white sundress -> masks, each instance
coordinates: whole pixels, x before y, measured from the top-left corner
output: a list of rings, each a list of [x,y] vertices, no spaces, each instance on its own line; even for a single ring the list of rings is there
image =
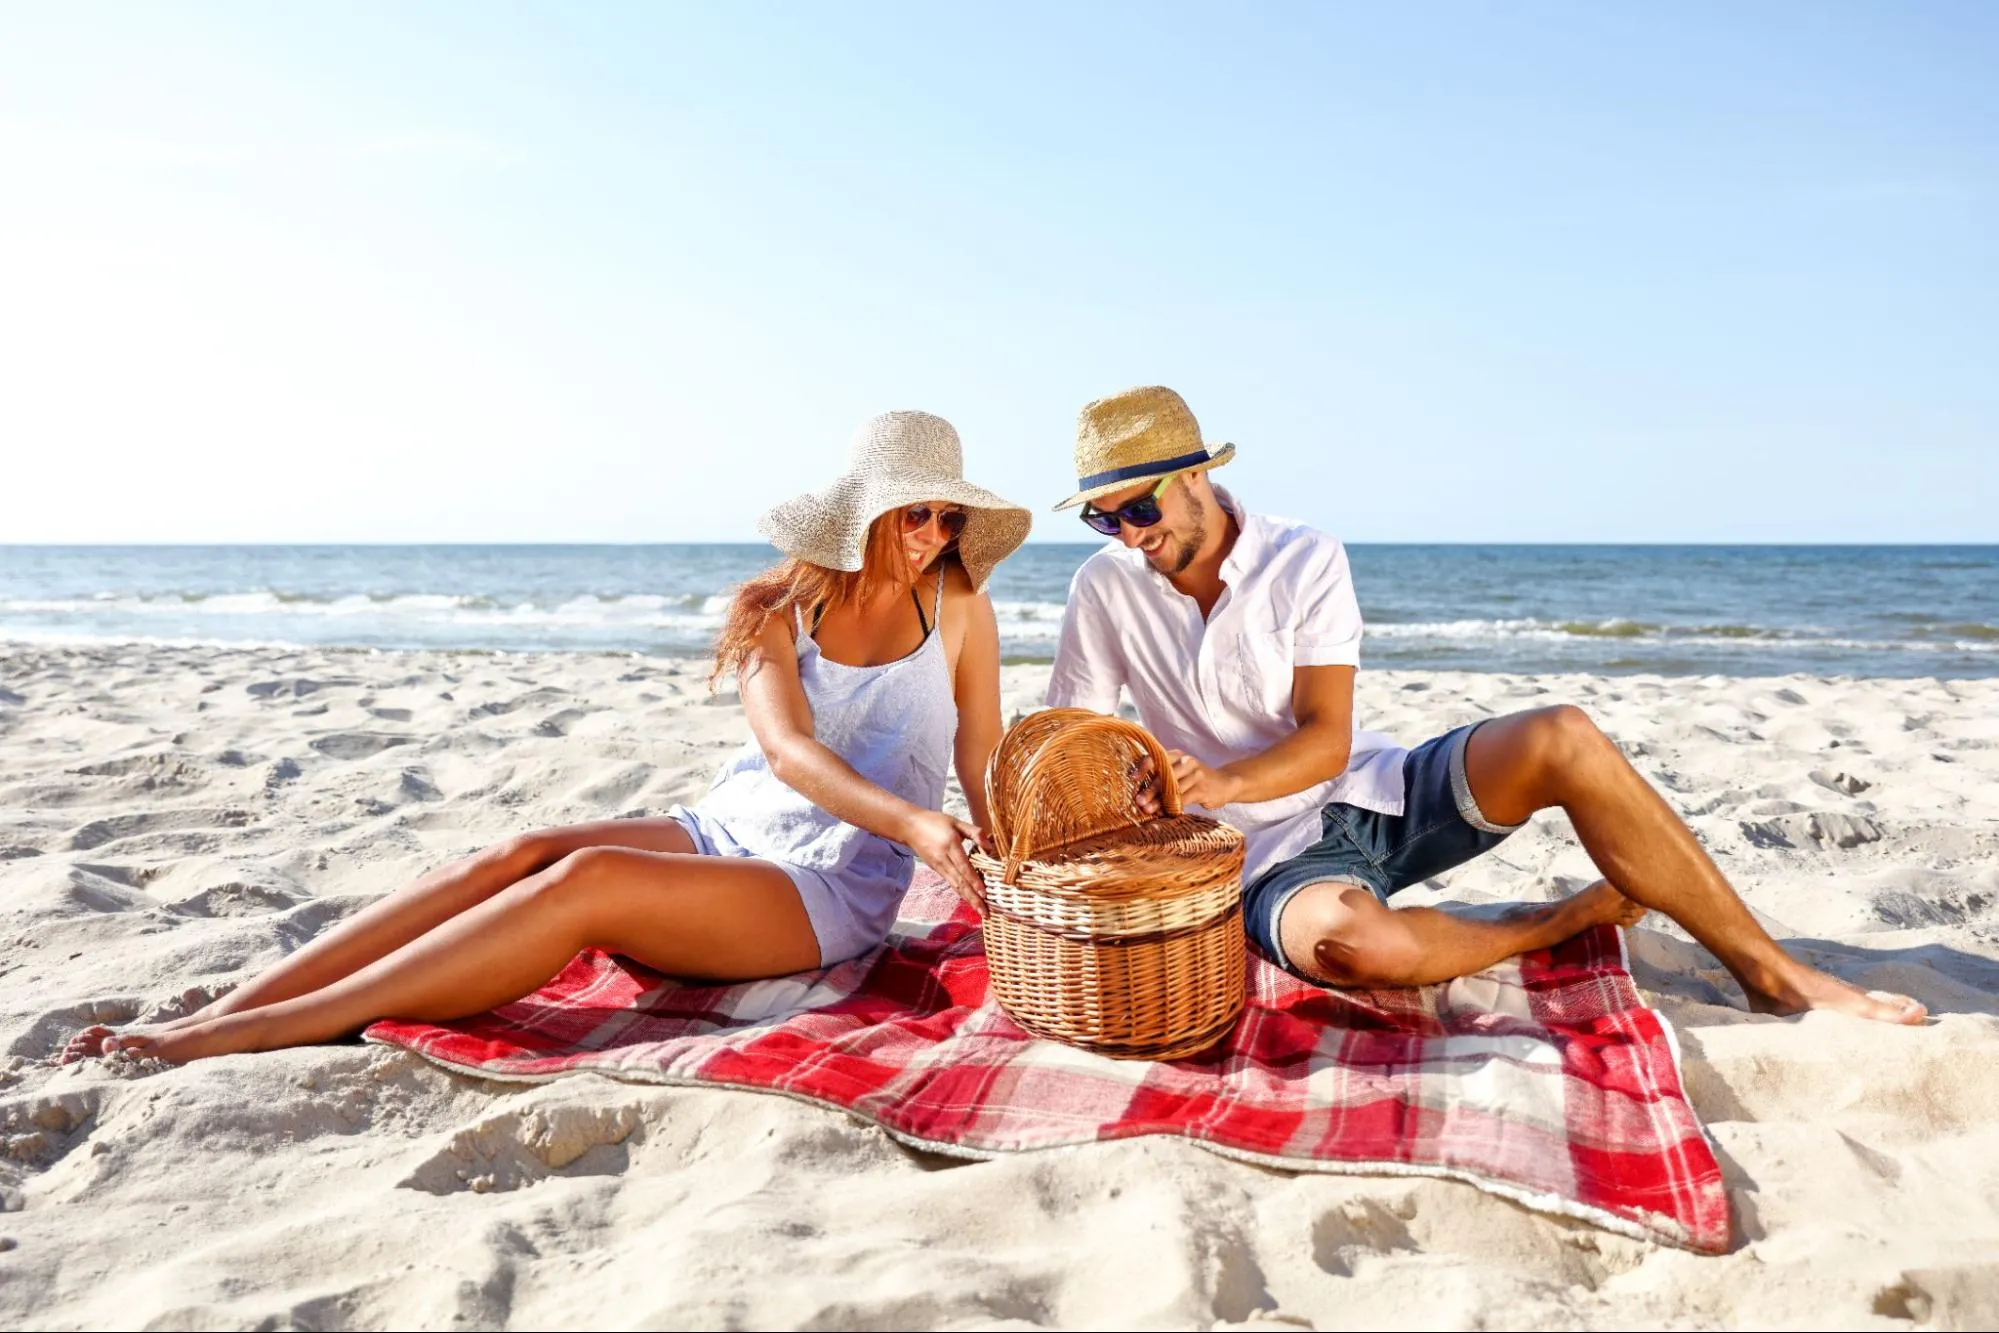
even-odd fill
[[[700,852],[712,855],[753,857],[776,863],[795,883],[819,944],[822,967],[863,953],[885,939],[911,880],[916,858],[907,847],[839,820],[778,779],[754,739],[721,768],[708,793],[693,806],[675,806],[666,813],[686,827]],[[800,679],[813,715],[814,734],[864,778],[923,808],[941,809],[957,725],[957,710],[941,631],[942,575],[924,642],[908,656],[886,664],[858,667],[827,660],[802,622],[796,639]]]

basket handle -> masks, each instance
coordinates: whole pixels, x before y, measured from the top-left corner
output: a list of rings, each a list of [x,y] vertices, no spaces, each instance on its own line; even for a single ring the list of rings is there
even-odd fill
[[[1175,818],[1184,811],[1180,790],[1164,747],[1143,726],[1083,709],[1047,709],[1014,723],[995,750],[986,773],[986,788],[995,844],[1003,856],[1003,882],[1012,883],[1021,863],[1067,843],[1145,822],[1136,807],[1141,759],[1149,759],[1159,783],[1162,814]]]

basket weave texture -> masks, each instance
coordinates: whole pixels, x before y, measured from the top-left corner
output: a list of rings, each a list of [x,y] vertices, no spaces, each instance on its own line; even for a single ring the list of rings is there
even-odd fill
[[[1116,1058],[1173,1060],[1205,1050],[1226,1035],[1240,1014],[1245,990],[1240,898],[1243,846],[1241,833],[1208,817],[1185,813],[1167,755],[1150,733],[1132,723],[1080,709],[1048,709],[1019,720],[1001,738],[986,777],[997,859],[975,851],[972,860],[986,880],[985,938],[993,992],[1002,1009],[1028,1031]],[[1148,765],[1159,778],[1162,815],[1146,819],[1135,804]]]

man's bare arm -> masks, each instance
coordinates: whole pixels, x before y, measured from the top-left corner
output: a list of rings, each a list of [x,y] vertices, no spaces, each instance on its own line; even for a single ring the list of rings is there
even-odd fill
[[[1294,668],[1292,698],[1297,730],[1262,752],[1213,769],[1191,756],[1175,752],[1171,755],[1184,800],[1211,809],[1233,803],[1266,801],[1290,795],[1344,774],[1351,754],[1353,691],[1357,668],[1349,666],[1312,666]]]

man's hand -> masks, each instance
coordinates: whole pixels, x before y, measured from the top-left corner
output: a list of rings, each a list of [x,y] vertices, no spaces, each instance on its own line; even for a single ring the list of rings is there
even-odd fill
[[[1160,777],[1149,754],[1142,754],[1132,764],[1127,773],[1127,780],[1133,791],[1134,806],[1142,818],[1149,819],[1159,816],[1162,810]]]
[[[977,826],[937,811],[922,811],[911,818],[903,840],[924,863],[939,874],[961,897],[983,916],[986,909],[982,879],[962,845],[970,840],[992,855],[989,837]]]
[[[1243,781],[1224,768],[1209,767],[1193,756],[1177,751],[1168,751],[1169,757],[1184,802],[1214,810],[1237,800],[1243,789]]]

